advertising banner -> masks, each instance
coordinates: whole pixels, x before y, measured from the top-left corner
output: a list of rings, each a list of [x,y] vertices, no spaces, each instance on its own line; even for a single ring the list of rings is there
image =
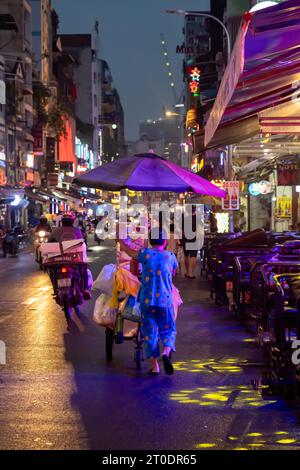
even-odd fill
[[[222,209],[225,210],[239,210],[239,192],[240,190],[239,185],[239,181],[223,181],[222,184],[222,189],[226,190],[227,195],[226,196],[222,201]]]
[[[291,218],[292,216],[292,198],[288,196],[281,196],[277,198],[275,214],[277,218]]]

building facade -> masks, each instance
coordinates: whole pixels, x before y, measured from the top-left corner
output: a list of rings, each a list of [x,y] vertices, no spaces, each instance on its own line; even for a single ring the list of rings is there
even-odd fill
[[[74,71],[74,79],[77,89],[77,97],[75,109],[78,133],[77,138],[83,145],[87,145],[89,149],[92,153],[87,161],[78,156],[80,167],[84,169],[92,168],[100,164],[99,145],[99,136],[100,126],[98,121],[102,106],[101,77],[101,63],[99,55],[99,33],[97,21],[93,34],[80,34],[60,35],[61,43],[64,51],[68,52],[75,60]]]
[[[106,60],[101,60],[101,70],[102,82],[101,86],[102,94],[102,107],[101,112],[99,115],[99,124],[100,126],[99,137],[101,152],[101,156],[103,163],[108,162],[125,154],[126,154],[126,150],[124,132],[124,113],[119,94],[114,85],[112,75],[108,64]]]

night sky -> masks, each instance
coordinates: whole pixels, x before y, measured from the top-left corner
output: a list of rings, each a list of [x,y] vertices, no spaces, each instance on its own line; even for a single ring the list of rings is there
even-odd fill
[[[97,17],[100,23],[101,51],[102,57],[108,61],[113,77],[115,86],[119,91],[125,114],[125,130],[126,138],[130,140],[138,138],[138,122],[150,118],[155,119],[163,116],[163,106],[169,110],[174,100],[167,73],[160,40],[160,32],[164,33],[168,48],[169,56],[172,68],[177,96],[181,93],[183,84],[182,79],[182,61],[183,55],[175,53],[176,45],[181,44],[183,40],[182,30],[184,18],[165,13],[165,9],[169,8],[208,11],[210,2],[206,0],[79,0],[51,0],[60,18],[60,33],[90,33]]]

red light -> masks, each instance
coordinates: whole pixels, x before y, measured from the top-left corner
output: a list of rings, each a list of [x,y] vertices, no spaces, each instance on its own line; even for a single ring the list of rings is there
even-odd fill
[[[69,270],[65,267],[64,266],[61,270],[61,273],[67,273],[68,271]]]
[[[246,23],[251,21],[253,15],[251,15],[253,14],[249,12],[245,12],[242,16],[243,19]]]

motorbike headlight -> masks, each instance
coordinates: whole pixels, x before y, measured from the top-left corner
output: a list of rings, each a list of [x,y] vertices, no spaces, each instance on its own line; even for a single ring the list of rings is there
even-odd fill
[[[39,231],[38,233],[39,237],[42,237],[40,238],[45,237],[46,233],[45,231]]]

